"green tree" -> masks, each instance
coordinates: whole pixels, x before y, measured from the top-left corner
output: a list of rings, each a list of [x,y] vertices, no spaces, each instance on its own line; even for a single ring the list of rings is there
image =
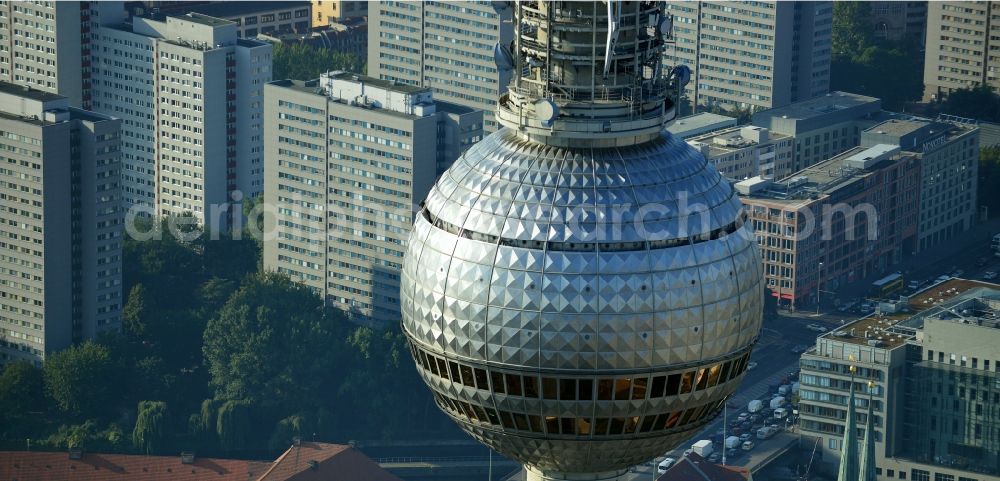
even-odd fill
[[[46,404],[42,371],[27,361],[7,362],[0,374],[0,437],[8,439],[21,437],[34,434],[42,423]]]
[[[991,216],[997,216],[1000,212],[1000,189],[995,188],[1000,185],[1000,147],[994,146],[981,148],[979,169],[978,188],[979,196],[978,200],[979,204],[987,206],[988,212]]]
[[[953,90],[944,100],[936,106],[936,110],[942,113],[985,121],[996,122],[1000,121],[1000,97],[990,86],[981,86],[973,88]]]
[[[251,402],[246,400],[230,400],[223,403],[218,410],[217,417],[216,432],[222,449],[229,451],[244,449],[250,445],[253,428],[252,412],[253,406]]]
[[[167,434],[167,404],[161,401],[140,401],[138,405],[138,412],[134,429],[132,433],[132,441],[135,447],[147,454],[153,453],[162,448],[162,444]]]
[[[865,50],[874,45],[871,8],[870,3],[865,1],[834,1],[832,33],[832,54],[835,59],[840,58],[852,59],[862,54]]]
[[[113,394],[119,381],[117,374],[118,370],[111,359],[108,347],[89,341],[54,354],[46,360],[43,368],[45,389],[59,408],[64,413],[86,419],[93,417],[110,418],[114,413],[109,412],[108,407],[114,405]]]
[[[122,327],[124,332],[131,337],[138,339],[143,339],[146,333],[145,319],[147,314],[146,312],[145,289],[141,283],[137,283],[130,291],[122,312]]]
[[[301,44],[286,44],[281,43],[273,45],[272,57],[273,79],[282,79],[310,80],[318,78],[320,74],[328,71],[339,70],[354,72],[364,72],[364,66],[363,61],[350,54],[322,48],[317,48]]]
[[[329,369],[328,360],[335,341],[331,324],[324,316],[322,300],[308,288],[292,282],[287,277],[273,273],[262,273],[249,277],[205,328],[203,351],[217,399],[248,400],[264,406],[281,405],[295,408],[313,400]]]

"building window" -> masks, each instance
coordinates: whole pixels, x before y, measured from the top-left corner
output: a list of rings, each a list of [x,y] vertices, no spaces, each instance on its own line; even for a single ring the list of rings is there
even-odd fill
[[[916,469],[911,469],[911,481],[930,481],[930,473],[927,471]]]
[[[255,16],[248,16],[250,17],[245,17],[244,24],[246,25],[250,25],[257,24],[257,17]]]
[[[954,476],[952,475],[945,474],[941,473],[935,473],[935,481],[954,481]]]
[[[886,469],[887,477],[891,478],[895,477],[895,471],[892,469]]]

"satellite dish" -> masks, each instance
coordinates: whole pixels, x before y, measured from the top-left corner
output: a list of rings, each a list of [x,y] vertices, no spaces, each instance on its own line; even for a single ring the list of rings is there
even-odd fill
[[[549,127],[559,114],[559,107],[550,99],[545,98],[537,100],[534,104],[535,112],[537,117],[541,122],[543,126]]]
[[[503,1],[495,0],[491,2],[494,10],[497,14],[501,14],[508,10],[508,1]]]
[[[672,36],[673,24],[673,20],[672,16],[665,16],[659,21],[658,29],[660,34],[666,36]]]
[[[499,42],[496,42],[494,49],[494,58],[497,68],[502,71],[509,71],[513,69],[514,61],[511,51]]]
[[[685,65],[678,65],[673,68],[672,74],[676,79],[679,87],[683,88],[690,82],[691,78],[691,72],[689,67]]]

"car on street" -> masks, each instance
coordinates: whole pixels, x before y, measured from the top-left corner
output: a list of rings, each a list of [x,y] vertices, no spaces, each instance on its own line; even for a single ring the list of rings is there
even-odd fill
[[[721,456],[719,452],[714,452],[708,457],[708,461],[712,463],[717,463],[721,460]]]
[[[821,333],[827,331],[827,328],[824,327],[816,323],[811,323],[806,326],[808,330]]]
[[[794,346],[791,350],[791,352],[796,354],[800,354],[808,350],[809,346],[801,344]]]
[[[752,370],[758,366],[757,362],[753,361],[752,361],[747,364],[747,370]]]
[[[988,271],[983,274],[982,279],[985,280],[991,280],[996,279],[998,275],[997,272],[992,271]]]
[[[676,462],[675,458],[668,457],[666,458],[658,464],[657,469],[658,474],[662,474],[666,472],[666,470],[673,466]]]

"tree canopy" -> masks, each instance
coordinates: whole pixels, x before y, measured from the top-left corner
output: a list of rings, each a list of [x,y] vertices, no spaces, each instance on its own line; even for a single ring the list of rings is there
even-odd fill
[[[323,48],[317,48],[302,44],[289,44],[279,43],[273,45],[272,58],[272,78],[277,79],[311,80],[317,78],[324,72],[335,70],[341,70],[364,74],[365,69],[364,61],[351,54]]]

